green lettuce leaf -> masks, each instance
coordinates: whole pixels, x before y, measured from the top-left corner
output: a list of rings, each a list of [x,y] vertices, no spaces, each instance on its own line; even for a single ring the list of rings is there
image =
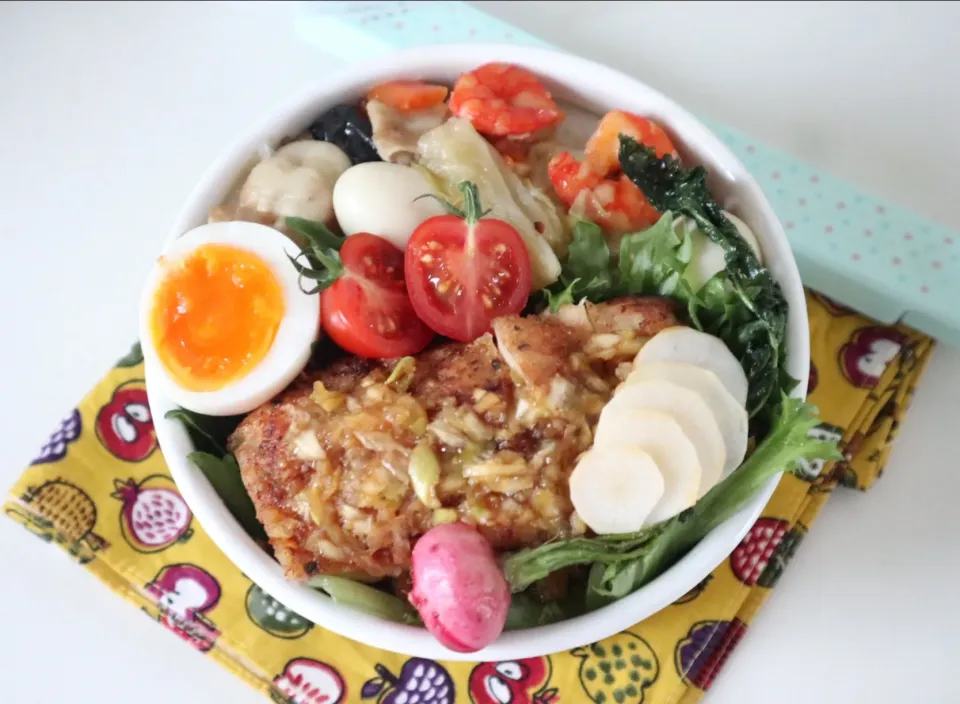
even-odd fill
[[[681,236],[674,231],[672,214],[668,212],[652,227],[645,231],[626,235],[621,240],[618,258],[614,258],[601,228],[592,222],[580,221],[575,224],[568,255],[564,263],[559,281],[544,292],[552,313],[565,303],[575,303],[585,298],[593,302],[600,302],[618,296],[637,294],[657,294],[677,297],[685,302],[693,295],[683,278],[692,250],[690,238]]]
[[[617,294],[616,270],[612,268],[612,256],[602,231],[596,224],[585,221],[580,221],[575,224],[567,258],[561,272],[559,283],[553,287],[554,291],[566,291],[568,296],[575,300],[587,297],[592,301],[605,300]]]

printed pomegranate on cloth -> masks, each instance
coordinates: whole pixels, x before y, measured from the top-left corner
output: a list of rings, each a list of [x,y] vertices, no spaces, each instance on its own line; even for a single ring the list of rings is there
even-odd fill
[[[178,541],[187,541],[193,533],[190,528],[192,514],[177,490],[172,479],[164,475],[153,475],[138,483],[131,479],[123,482],[118,479],[114,482],[115,492],[111,495],[122,502],[120,517],[121,534],[133,549],[143,553],[158,552],[169,547]]]

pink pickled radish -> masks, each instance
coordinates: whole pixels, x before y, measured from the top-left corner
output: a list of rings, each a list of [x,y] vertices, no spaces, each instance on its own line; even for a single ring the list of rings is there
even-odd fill
[[[413,549],[411,574],[413,586],[408,599],[417,609],[427,628],[445,647],[458,652],[474,652],[492,643],[503,631],[510,603],[509,587],[495,560],[493,550],[485,538],[473,528],[462,523],[436,525],[420,538]]]

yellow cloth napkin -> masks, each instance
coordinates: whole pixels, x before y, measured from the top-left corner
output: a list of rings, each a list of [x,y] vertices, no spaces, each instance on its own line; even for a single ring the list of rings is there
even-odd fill
[[[732,555],[694,589],[668,608],[616,636],[566,652],[514,662],[490,663],[436,662],[380,651],[332,634],[291,612],[249,581],[211,542],[182,500],[157,447],[138,358],[124,358],[58,427],[36,460],[12,489],[4,512],[43,539],[61,547],[110,587],[158,622],[278,702],[305,704],[364,702],[391,704],[593,702],[603,704],[698,702],[744,633],[836,484],[867,489],[881,473],[900,419],[933,348],[932,340],[901,326],[880,326],[813,293],[807,293],[813,360],[810,372],[810,400],[821,408],[823,423],[817,431],[842,437],[847,459],[828,467],[807,466],[803,477],[785,475],[761,517]]]

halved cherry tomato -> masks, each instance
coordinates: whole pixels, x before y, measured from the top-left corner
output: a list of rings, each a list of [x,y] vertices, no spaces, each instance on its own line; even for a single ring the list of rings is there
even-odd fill
[[[494,61],[461,75],[454,85],[449,105],[451,113],[461,118],[469,120],[477,131],[488,136],[507,136],[532,138],[536,134],[554,127],[563,120],[564,114],[545,87],[532,72],[519,66]]]
[[[406,291],[403,268],[404,260],[403,252],[388,241],[378,236],[366,233],[357,233],[346,238],[340,250],[344,272],[332,285],[321,293],[321,320],[323,329],[339,347],[358,356],[377,358],[394,358],[414,354],[424,349],[435,334],[417,317]]]
[[[429,108],[445,100],[448,92],[448,87],[416,81],[390,81],[377,85],[368,92],[367,100],[379,100],[388,106],[401,111],[413,111]]]
[[[434,216],[421,223],[408,241],[405,258],[405,275],[410,298],[417,315],[437,333],[464,342],[471,341],[490,330],[492,320],[503,315],[517,314],[525,307],[531,288],[531,266],[526,246],[516,229],[507,222],[492,218],[478,218],[481,212],[476,187],[468,182],[459,186],[464,194],[464,212],[459,215]]]
[[[642,144],[654,149],[658,158],[662,158],[667,155],[677,158],[678,154],[669,136],[658,124],[646,118],[621,110],[613,110],[604,115],[585,147],[585,161],[596,174],[605,177],[619,172],[619,136],[624,134],[633,138]]]

